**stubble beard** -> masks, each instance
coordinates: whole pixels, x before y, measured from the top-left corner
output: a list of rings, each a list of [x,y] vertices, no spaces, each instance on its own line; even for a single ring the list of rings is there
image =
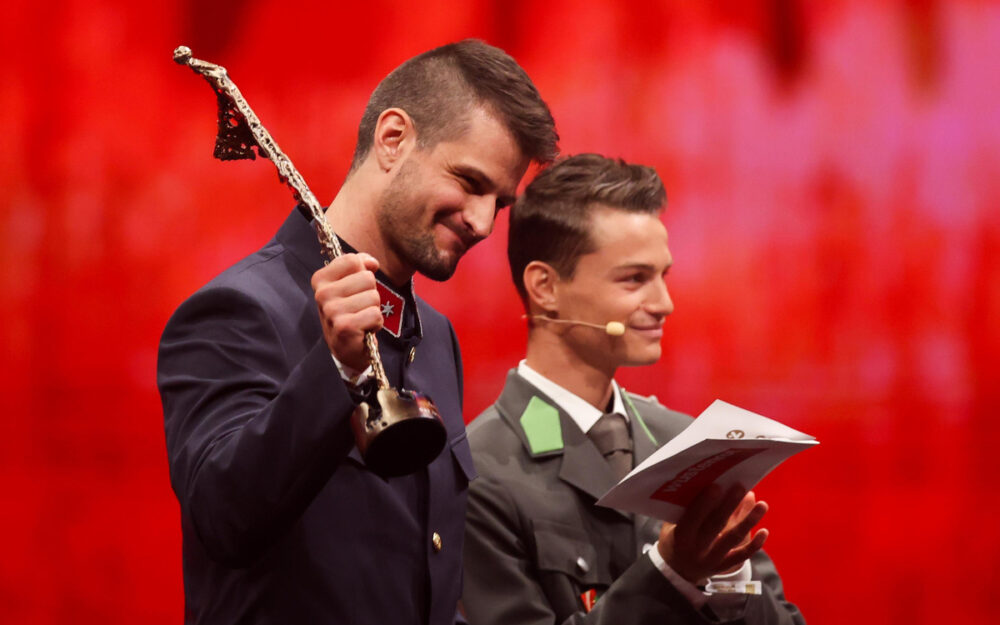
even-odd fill
[[[452,259],[442,256],[435,243],[433,232],[424,229],[420,223],[422,216],[422,205],[413,192],[417,185],[417,174],[415,164],[408,160],[380,198],[376,217],[379,228],[386,243],[393,253],[412,269],[435,281],[446,281],[453,275],[457,267],[458,258]]]

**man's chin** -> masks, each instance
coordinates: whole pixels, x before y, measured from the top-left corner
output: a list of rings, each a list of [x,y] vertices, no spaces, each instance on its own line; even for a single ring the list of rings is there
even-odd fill
[[[453,276],[457,268],[457,259],[453,262],[449,262],[443,261],[430,263],[428,262],[423,263],[417,267],[417,271],[422,275],[432,280],[440,282],[446,281]]]
[[[650,350],[635,355],[628,359],[628,363],[623,366],[646,366],[654,364],[659,361],[663,350],[656,350],[655,351]]]

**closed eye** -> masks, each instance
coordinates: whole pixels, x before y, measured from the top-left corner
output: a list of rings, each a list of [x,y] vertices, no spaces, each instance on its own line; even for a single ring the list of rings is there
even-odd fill
[[[637,284],[643,284],[649,281],[650,275],[646,272],[637,272],[635,273],[630,273],[625,275],[620,278],[620,281],[628,283]]]
[[[459,178],[466,191],[475,195],[482,195],[482,186],[480,181],[468,175],[460,174]]]

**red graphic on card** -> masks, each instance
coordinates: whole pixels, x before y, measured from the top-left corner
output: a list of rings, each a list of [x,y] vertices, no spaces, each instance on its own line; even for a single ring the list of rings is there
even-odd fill
[[[651,498],[684,507],[688,505],[701,491],[729,469],[749,458],[765,450],[764,448],[735,449],[731,448],[701,460],[678,473],[675,477],[665,482],[652,494]]]
[[[380,296],[381,311],[383,316],[384,325],[384,329],[394,336],[399,338],[401,330],[405,301],[401,296],[378,280],[376,286]]]

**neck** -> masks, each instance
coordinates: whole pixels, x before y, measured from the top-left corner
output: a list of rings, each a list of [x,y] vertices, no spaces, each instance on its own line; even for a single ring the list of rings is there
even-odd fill
[[[380,193],[379,181],[372,179],[366,163],[348,177],[327,209],[325,215],[336,234],[358,251],[369,254],[378,260],[382,272],[396,285],[406,284],[413,274],[401,261],[381,235],[377,219],[378,200]]]
[[[615,368],[607,368],[592,362],[571,350],[556,333],[543,327],[535,326],[529,333],[526,362],[530,367],[550,380],[580,397],[599,410],[604,411],[611,397]]]

